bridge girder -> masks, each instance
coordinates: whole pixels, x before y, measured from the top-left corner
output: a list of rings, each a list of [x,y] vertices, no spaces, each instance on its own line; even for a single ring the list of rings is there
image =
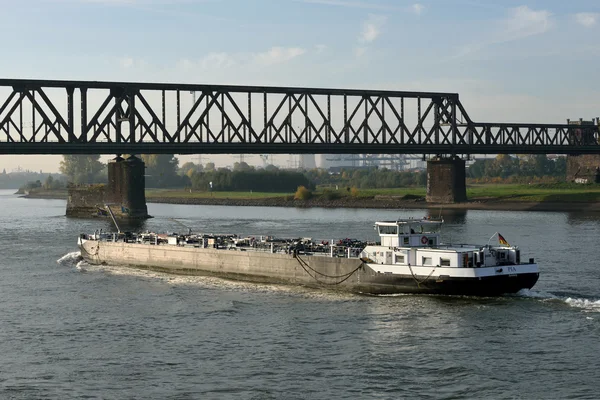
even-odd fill
[[[478,154],[523,153],[600,154],[599,125],[478,123],[472,121],[455,93],[415,92],[372,90],[210,85],[71,81],[20,80],[0,79],[0,154],[111,154],[134,153],[211,154],[225,153],[256,154],[312,153],[355,154],[371,153],[388,154]],[[181,96],[187,92],[199,93],[191,100]]]

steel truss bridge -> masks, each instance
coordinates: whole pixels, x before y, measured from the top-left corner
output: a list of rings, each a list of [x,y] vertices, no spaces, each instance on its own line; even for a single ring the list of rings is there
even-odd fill
[[[447,155],[517,153],[600,154],[599,123],[584,125],[558,124],[482,123],[471,120],[456,93],[447,93],[215,85],[0,79],[0,154],[120,154],[131,153],[214,154],[218,153],[259,154],[324,154],[442,154]]]

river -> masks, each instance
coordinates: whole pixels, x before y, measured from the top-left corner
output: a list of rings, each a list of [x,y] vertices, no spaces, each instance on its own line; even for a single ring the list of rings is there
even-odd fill
[[[534,257],[542,271],[535,289],[511,297],[487,298],[411,295],[371,297],[284,286],[225,281],[215,278],[176,276],[113,266],[91,266],[79,260],[76,243],[78,233],[112,229],[108,221],[65,218],[65,200],[22,199],[5,190],[0,192],[0,398],[21,399],[357,399],[596,399],[600,397],[598,345],[600,337],[600,216],[555,212],[465,211],[443,213],[446,221],[442,237],[447,241],[485,243],[495,231],[520,246],[524,258]],[[377,239],[372,225],[375,220],[425,216],[426,210],[306,209],[148,204],[149,213],[156,217],[129,229],[181,230],[178,220],[199,232],[265,234],[292,237]]]

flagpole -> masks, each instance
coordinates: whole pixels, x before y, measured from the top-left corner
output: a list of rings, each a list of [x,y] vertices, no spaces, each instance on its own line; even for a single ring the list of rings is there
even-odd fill
[[[490,242],[494,237],[495,236],[499,233],[497,232],[495,232],[490,238],[487,243],[487,246],[489,246]]]

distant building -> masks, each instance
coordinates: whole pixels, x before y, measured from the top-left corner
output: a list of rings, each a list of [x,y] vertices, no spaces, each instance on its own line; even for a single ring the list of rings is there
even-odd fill
[[[310,170],[316,168],[317,166],[315,159],[315,155],[313,154],[303,154],[301,155],[300,156],[300,165],[299,167],[303,169]]]

